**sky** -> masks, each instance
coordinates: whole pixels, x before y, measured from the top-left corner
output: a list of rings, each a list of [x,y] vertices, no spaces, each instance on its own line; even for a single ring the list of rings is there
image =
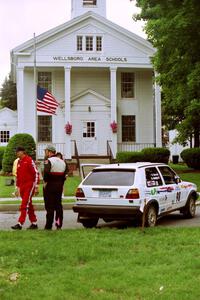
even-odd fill
[[[71,16],[71,0],[0,0],[0,38],[1,42],[0,53],[0,88],[10,70],[10,50],[32,38],[34,33],[38,35],[46,31],[64,23],[70,20]],[[144,22],[134,22],[132,18],[133,14],[139,11],[135,5],[135,1],[125,0],[107,0],[107,18],[117,24],[145,38],[145,34],[143,30]]]

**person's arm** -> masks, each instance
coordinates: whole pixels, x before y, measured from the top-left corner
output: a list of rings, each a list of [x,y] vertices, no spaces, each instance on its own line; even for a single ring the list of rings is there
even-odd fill
[[[44,175],[43,176],[44,182],[48,182],[50,172],[51,168],[51,162],[47,159],[46,161],[45,159],[44,166]]]
[[[32,173],[34,178],[35,190],[35,191],[36,196],[39,192],[39,187],[40,179],[39,172],[34,161],[32,160],[34,159],[31,159],[30,164],[30,170]]]

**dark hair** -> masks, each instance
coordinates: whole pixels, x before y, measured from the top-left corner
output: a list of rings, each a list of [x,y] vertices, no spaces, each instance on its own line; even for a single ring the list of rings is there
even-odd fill
[[[58,152],[57,151],[56,156],[61,158],[62,160],[63,158],[63,156],[61,152]]]
[[[19,146],[16,148],[16,152],[22,151],[25,152],[25,148],[21,146]]]

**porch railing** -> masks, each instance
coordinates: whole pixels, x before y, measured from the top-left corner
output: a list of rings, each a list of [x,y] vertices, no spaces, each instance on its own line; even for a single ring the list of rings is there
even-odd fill
[[[37,156],[39,160],[44,159],[44,155],[45,155],[44,151],[47,146],[47,145],[51,144],[52,145],[56,148],[56,152],[61,152],[64,156],[65,152],[65,144],[63,143],[38,143],[37,146]]]
[[[125,151],[125,152],[132,151],[140,151],[145,148],[148,148],[155,147],[155,144],[153,143],[129,143],[124,142],[122,143],[118,143],[118,152]]]

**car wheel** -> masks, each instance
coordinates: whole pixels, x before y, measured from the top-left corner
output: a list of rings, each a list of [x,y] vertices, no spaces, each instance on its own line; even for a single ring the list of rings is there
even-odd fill
[[[98,218],[94,218],[96,219],[85,219],[80,221],[85,228],[91,228],[96,227],[96,226],[98,222]]]
[[[106,224],[107,223],[115,221],[113,219],[103,218],[103,220]]]
[[[146,208],[145,217],[145,226],[148,227],[152,227],[156,226],[157,218],[157,212],[156,208],[152,205],[151,205]]]
[[[183,215],[187,218],[193,218],[195,216],[196,210],[196,206],[195,199],[191,196],[190,196],[183,211]]]

